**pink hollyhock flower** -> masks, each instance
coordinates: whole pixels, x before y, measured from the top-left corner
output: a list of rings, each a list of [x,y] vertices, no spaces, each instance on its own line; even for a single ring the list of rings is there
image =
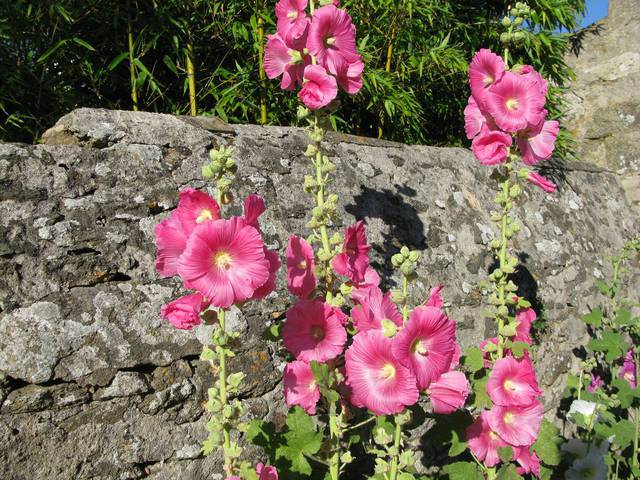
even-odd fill
[[[557,190],[557,186],[552,182],[545,177],[541,175],[536,172],[529,172],[526,178],[529,182],[539,187],[548,193],[553,193]]]
[[[483,126],[487,123],[486,118],[479,108],[477,103],[473,96],[470,96],[467,105],[464,110],[465,132],[468,139],[472,139],[481,132]]]
[[[287,278],[287,285],[290,292],[295,295],[301,298],[305,298],[309,296],[317,286],[317,280],[314,271],[314,253],[312,247],[302,238],[292,235],[289,240],[286,252]]]
[[[525,309],[518,309],[515,316],[516,324],[516,334],[513,339],[515,341],[524,342],[530,345],[533,343],[530,334],[531,325],[536,320],[537,316],[535,312],[532,308],[527,308]]]
[[[278,473],[276,467],[272,466],[265,465],[259,462],[256,467],[256,472],[259,476],[259,480],[278,480]]]
[[[469,385],[464,373],[457,371],[450,371],[441,375],[438,379],[431,382],[427,390],[427,392],[430,398],[434,413],[441,414],[448,414],[463,407],[469,392]]]
[[[441,296],[441,292],[445,285],[437,285],[431,289],[429,293],[428,297],[424,305],[433,307],[440,308],[444,307],[444,303]]]
[[[507,406],[526,406],[531,404],[542,392],[539,390],[533,365],[528,357],[524,357],[520,360],[510,357],[504,357],[496,361],[490,375],[486,388],[490,398],[496,405]]]
[[[353,95],[359,92],[363,84],[362,79],[362,75],[364,68],[364,63],[360,60],[349,64],[345,63],[343,65],[336,75],[336,79],[339,86],[348,94]]]
[[[636,366],[635,364],[633,350],[629,349],[624,359],[623,365],[618,374],[618,377],[624,379],[629,383],[632,388],[636,388],[637,384],[636,377]]]
[[[480,134],[475,137],[472,142],[472,151],[481,164],[490,166],[499,164],[505,162],[507,158],[508,149],[512,144],[512,138],[509,134],[496,130],[491,130],[485,125]]]
[[[332,5],[328,5],[314,10],[312,21],[308,33],[307,47],[310,53],[317,58],[320,65],[325,66],[331,74],[336,75],[345,69],[345,64],[351,64],[361,60],[356,48],[355,36],[357,31],[349,15],[345,10],[339,9]]]
[[[518,474],[522,475],[532,473],[538,478],[540,474],[540,461],[536,453],[531,451],[531,446],[514,447],[515,459],[520,466],[517,470]]]
[[[316,413],[316,405],[320,397],[320,392],[310,366],[307,362],[297,360],[287,364],[284,370],[284,392],[286,404],[290,407],[294,405],[297,405],[304,409],[308,414],[312,415]]]
[[[360,303],[365,300],[371,288],[378,287],[380,283],[380,277],[376,271],[372,267],[368,266],[365,271],[364,278],[361,282],[352,282],[352,287],[351,296],[353,300]]]
[[[168,218],[156,225],[154,231],[157,250],[155,265],[156,269],[161,276],[166,277],[177,275],[177,271],[178,259],[186,247],[187,237],[182,228],[181,224],[177,218],[175,210]]]
[[[394,355],[399,361],[416,375],[419,389],[423,390],[429,387],[430,383],[447,371],[452,361],[455,349],[455,322],[449,319],[440,309],[433,307],[417,307],[412,312],[403,329],[394,336],[392,346]]]
[[[298,95],[301,101],[308,107],[313,110],[321,108],[329,104],[337,95],[337,85],[335,77],[328,74],[324,67],[317,65],[308,65],[304,70],[304,75],[303,86]]]
[[[527,446],[534,443],[538,434],[543,413],[543,409],[542,404],[536,400],[527,406],[517,406],[513,405],[505,406],[494,405],[492,409],[488,412],[487,419],[492,430],[498,433],[502,439],[513,446]]]
[[[302,85],[305,66],[309,65],[311,61],[309,57],[302,52],[304,45],[304,36],[301,40],[294,42],[287,42],[278,34],[273,35],[267,35],[267,40],[264,57],[264,68],[268,78],[273,79],[282,75],[280,87],[285,90],[294,90],[297,84]]]
[[[547,82],[536,70],[532,67],[528,65],[523,65],[518,71],[514,70],[513,71],[518,74],[522,76],[531,80],[537,84],[541,95],[546,97],[548,87]]]
[[[259,218],[266,210],[264,199],[260,196],[256,194],[251,194],[245,198],[243,205],[244,217],[245,223],[255,228],[260,232],[260,228],[258,220]]]
[[[605,383],[601,377],[592,373],[590,373],[590,383],[587,389],[589,393],[594,393],[605,385]]]
[[[191,294],[179,298],[161,307],[161,313],[162,317],[169,321],[173,326],[179,329],[189,330],[201,323],[200,313],[204,311],[209,305],[202,295],[198,294]]]
[[[540,123],[537,127],[532,130],[528,130],[521,134],[516,138],[516,142],[521,152],[523,161],[527,165],[535,165],[540,162],[549,158],[554,150],[555,142],[559,132],[559,125],[557,121],[545,121]]]
[[[469,75],[471,90],[472,94],[479,106],[484,107],[488,91],[496,82],[500,81],[505,72],[505,66],[501,57],[487,49],[481,49],[475,55],[469,67]]]
[[[269,276],[267,281],[261,286],[256,289],[250,300],[257,300],[265,297],[276,289],[277,273],[280,269],[282,264],[277,251],[267,250],[265,246],[264,251],[265,257],[269,264]]]
[[[308,2],[307,0],[280,0],[276,5],[275,9],[277,20],[277,29],[279,34],[284,38],[295,40],[300,38],[305,34],[309,21],[305,12]]]
[[[402,316],[398,310],[397,306],[390,300],[391,292],[384,293],[377,287],[373,287],[368,290],[368,293],[362,301],[352,309],[351,314],[355,326],[360,332],[374,329],[379,330],[383,330],[383,320],[389,320],[399,327],[403,324]]]
[[[409,369],[403,366],[392,353],[391,340],[378,330],[370,330],[356,335],[351,346],[346,351],[346,380],[352,391],[351,401],[353,405],[367,408],[377,415],[394,414],[417,402],[419,394],[416,384],[416,379]]]
[[[301,300],[286,312],[287,320],[282,331],[284,346],[299,360],[324,362],[334,358],[342,353],[347,337],[346,331],[343,325],[343,319],[333,307],[319,300]]]
[[[197,290],[211,300],[211,304],[217,307],[227,308],[236,303],[242,302],[252,297],[255,291],[270,279],[270,261],[265,256],[264,244],[258,231],[244,222],[239,216],[226,220],[222,219],[214,222],[205,222],[196,227],[187,242],[186,247],[178,262],[178,272],[184,283],[186,288]]]
[[[368,254],[371,248],[367,243],[365,227],[363,221],[359,221],[346,229],[342,251],[332,261],[332,265],[335,271],[339,274],[347,277],[352,281],[357,283],[362,282],[365,278],[365,274],[369,265],[369,261]]]
[[[468,427],[466,432],[467,440],[470,449],[473,454],[488,467],[492,467],[500,462],[498,448],[508,446],[506,442],[494,431],[491,428],[487,419],[489,412],[484,410],[478,418]]]
[[[182,228],[188,238],[196,226],[210,220],[216,220],[220,219],[220,208],[216,201],[206,193],[188,187],[179,192],[179,202],[175,213],[182,226]]]
[[[456,342],[454,345],[454,350],[450,364],[448,370],[453,370],[459,366],[461,355],[462,357],[462,350],[459,344]]]
[[[498,127],[507,132],[516,132],[538,124],[543,120],[546,113],[544,109],[545,98],[540,92],[537,83],[530,79],[507,71],[499,81],[487,93],[486,102],[487,108]]]

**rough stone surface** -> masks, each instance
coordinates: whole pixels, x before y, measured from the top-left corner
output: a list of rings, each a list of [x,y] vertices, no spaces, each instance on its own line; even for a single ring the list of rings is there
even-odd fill
[[[177,279],[159,279],[154,271],[153,227],[177,204],[177,189],[188,185],[208,189],[198,174],[211,146],[234,144],[239,168],[236,199],[256,191],[265,197],[269,208],[261,223],[267,243],[281,252],[290,233],[303,232],[309,202],[301,187],[308,165],[302,153],[306,144],[306,132],[291,128],[222,125],[207,119],[184,119],[166,115],[81,109],[64,117],[36,146],[0,143],[0,479],[198,479],[221,478],[218,457],[200,458],[198,445],[206,433],[201,404],[213,377],[198,356],[208,331],[182,332],[172,328],[159,317],[160,306],[181,293]],[[482,316],[482,295],[477,285],[492,264],[485,245],[495,234],[489,214],[495,187],[488,169],[480,167],[467,150],[407,146],[346,136],[333,136],[325,145],[340,171],[331,190],[338,193],[346,224],[362,218],[366,221],[376,265],[388,273],[390,256],[403,244],[425,251],[419,272],[421,292],[412,299],[420,302],[430,285],[445,283],[444,295],[464,346],[476,344],[495,330]],[[584,335],[579,317],[600,301],[594,281],[611,272],[605,257],[618,251],[624,241],[640,229],[618,183],[618,174],[592,166],[579,164],[552,172],[561,189],[553,196],[528,188],[526,207],[516,209],[524,227],[513,243],[524,264],[519,275],[525,294],[549,321],[536,356],[550,416],[558,404],[565,373],[576,361],[570,351]],[[252,416],[272,418],[283,411],[279,382],[283,365],[282,350],[260,338],[265,326],[282,317],[290,298],[273,294],[259,304],[230,314],[230,322],[244,334],[240,354],[231,361],[231,370],[241,368],[249,375],[242,390]]]
[[[636,0],[609,0],[609,16],[587,28],[581,34],[581,47],[568,57],[568,62],[575,69],[576,79],[571,86],[569,95],[570,113],[565,123],[578,142],[577,155],[580,160],[593,163],[626,174],[627,179],[623,185],[629,201],[640,211],[640,135],[640,2]]]

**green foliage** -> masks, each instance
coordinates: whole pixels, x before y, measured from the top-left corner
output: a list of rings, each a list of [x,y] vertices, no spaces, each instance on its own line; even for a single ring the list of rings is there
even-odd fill
[[[554,466],[559,465],[561,459],[560,456],[560,445],[562,441],[560,437],[558,428],[547,420],[543,418],[537,440],[534,445],[534,450],[542,462],[547,465]]]
[[[292,92],[281,91],[277,81],[261,82],[259,64],[260,18],[266,34],[275,31],[274,0],[212,2],[208,0],[89,0],[83,3],[71,0],[20,0],[0,3],[0,135],[3,140],[34,141],[64,113],[80,106],[133,109],[127,28],[130,20],[132,30],[134,83],[140,110],[180,114],[188,113],[186,52],[190,44],[194,50],[197,105],[199,112],[233,122],[257,122],[260,117],[260,101],[266,102],[269,124],[292,124],[297,98]],[[462,113],[469,94],[467,67],[474,52],[483,47],[499,51],[501,26],[497,20],[505,14],[508,0],[487,2],[446,0],[343,0],[342,5],[348,9],[358,30],[358,42],[366,64],[363,91],[352,98],[343,95],[343,105],[331,119],[334,125],[349,133],[378,136],[409,143],[465,145]],[[538,33],[512,54],[515,62],[529,63],[553,80],[548,107],[553,118],[560,117],[564,109],[559,96],[573,75],[563,59],[573,35],[554,33],[561,27],[573,32],[584,9],[584,0],[537,0],[530,2],[536,12],[528,27]],[[560,152],[567,144],[568,135],[562,135],[558,143]]]
[[[483,480],[484,476],[477,463],[473,462],[457,462],[450,464],[443,467],[443,472],[448,475],[450,480]]]

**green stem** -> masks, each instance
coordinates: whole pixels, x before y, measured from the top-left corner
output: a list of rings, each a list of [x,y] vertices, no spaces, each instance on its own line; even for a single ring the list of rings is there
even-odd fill
[[[635,408],[635,426],[633,446],[633,465],[634,469],[638,467],[638,453],[640,425],[640,408]],[[635,373],[636,383],[638,380],[638,376],[640,372],[640,368],[638,364],[640,359],[640,355],[636,352],[634,356],[635,366]]]
[[[333,448],[333,452],[328,460],[330,477],[333,480],[338,480],[340,475],[340,469],[341,447],[340,443],[341,433],[337,421],[336,403],[332,402],[330,406],[329,416],[330,416],[329,422],[330,430],[330,440]]]
[[[349,427],[344,429],[343,432],[347,432],[356,429],[372,422],[376,420],[378,418],[374,416],[367,419]]]
[[[506,277],[504,273],[504,269],[506,266],[507,242],[507,234],[509,211],[505,203],[502,214],[501,225],[501,247],[499,257],[499,269],[503,272],[503,276],[499,278],[498,291],[500,306],[506,307],[505,295]],[[503,315],[498,312],[498,358],[503,358],[504,338],[502,334],[505,319]],[[503,182],[502,191],[505,201],[508,201],[509,191],[510,188],[509,177]]]
[[[136,70],[134,62],[134,48],[133,31],[131,15],[130,1],[128,0],[126,5],[127,9],[127,23],[128,45],[130,77],[131,89],[131,95],[134,111],[138,111],[138,100],[136,82]]]
[[[193,45],[190,40],[187,42],[186,57],[186,66],[188,81],[190,112],[191,116],[197,116],[196,93],[195,70],[194,63],[194,52]]]
[[[264,68],[264,21],[262,15],[264,7],[264,0],[258,0],[257,5],[257,40],[258,44],[259,66],[260,92],[260,123],[263,125],[267,123],[267,110],[266,91],[267,89],[266,76]]]
[[[408,280],[406,275],[403,275],[402,280],[402,290],[404,298],[404,302],[402,310],[403,322],[403,324],[406,323],[408,316],[408,304],[407,306],[408,300],[407,298],[408,294]]]
[[[583,380],[584,371],[581,367],[579,375],[578,389],[577,394],[577,399],[579,400],[581,399],[581,395]]]
[[[395,418],[395,426],[394,437],[393,456],[391,462],[389,480],[396,480],[397,478],[399,461],[400,449],[401,436],[402,426],[400,422],[396,416]]]
[[[227,405],[228,400],[226,378],[227,380],[226,369],[226,358],[224,348],[219,348],[219,387],[220,401],[223,407]],[[228,475],[232,475],[232,460],[228,454],[231,446],[230,441],[230,434],[228,426],[226,422],[224,422],[223,431],[224,445],[223,443],[224,459],[224,470]],[[220,327],[223,332],[225,331],[225,320],[226,312],[224,309],[220,309],[218,313],[218,318]]]

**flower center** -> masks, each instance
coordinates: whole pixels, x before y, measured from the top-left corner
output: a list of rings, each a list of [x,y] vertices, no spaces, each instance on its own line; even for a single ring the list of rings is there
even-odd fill
[[[301,270],[305,270],[307,267],[307,262],[303,259],[297,264],[297,268]]]
[[[211,211],[207,209],[203,209],[200,213],[196,219],[196,224],[200,224],[208,220],[212,220],[213,219],[213,215]]]
[[[323,339],[325,335],[325,331],[322,327],[318,325],[315,325],[311,327],[310,332],[311,335],[314,340],[319,341]]]
[[[383,379],[387,380],[391,379],[395,377],[396,371],[395,367],[390,363],[386,363],[383,367],[381,371]]]
[[[314,391],[316,388],[316,381],[314,380],[310,382],[308,387],[309,389],[309,391]]]
[[[515,417],[513,413],[509,412],[508,412],[504,414],[503,419],[503,420],[505,424],[509,424],[513,423]]]
[[[515,385],[513,381],[511,380],[507,380],[503,383],[503,387],[507,390],[511,391],[515,391]]]
[[[632,372],[625,372],[623,376],[623,378],[629,382],[630,382],[634,381],[635,377],[634,373]]]
[[[494,78],[490,75],[486,75],[488,76],[484,77],[483,82],[485,86],[491,85],[494,81]]]
[[[518,109],[519,105],[519,103],[517,99],[515,99],[511,98],[506,101],[506,108],[509,110],[513,111]]]
[[[417,340],[414,340],[411,346],[411,350],[413,353],[417,353],[422,355],[426,355],[427,353],[427,349],[423,342],[419,339],[415,339]]]
[[[215,266],[221,269],[227,270],[231,267],[232,259],[231,255],[224,251],[220,251],[215,253],[213,258],[213,262]]]
[[[325,40],[325,45],[327,46],[331,46],[335,44],[336,40],[336,38],[334,37],[327,37]]]
[[[500,437],[494,431],[490,431],[489,434],[488,434],[491,440],[496,440]]]
[[[298,12],[296,11],[289,11],[287,14],[287,18],[294,20],[298,18]]]

